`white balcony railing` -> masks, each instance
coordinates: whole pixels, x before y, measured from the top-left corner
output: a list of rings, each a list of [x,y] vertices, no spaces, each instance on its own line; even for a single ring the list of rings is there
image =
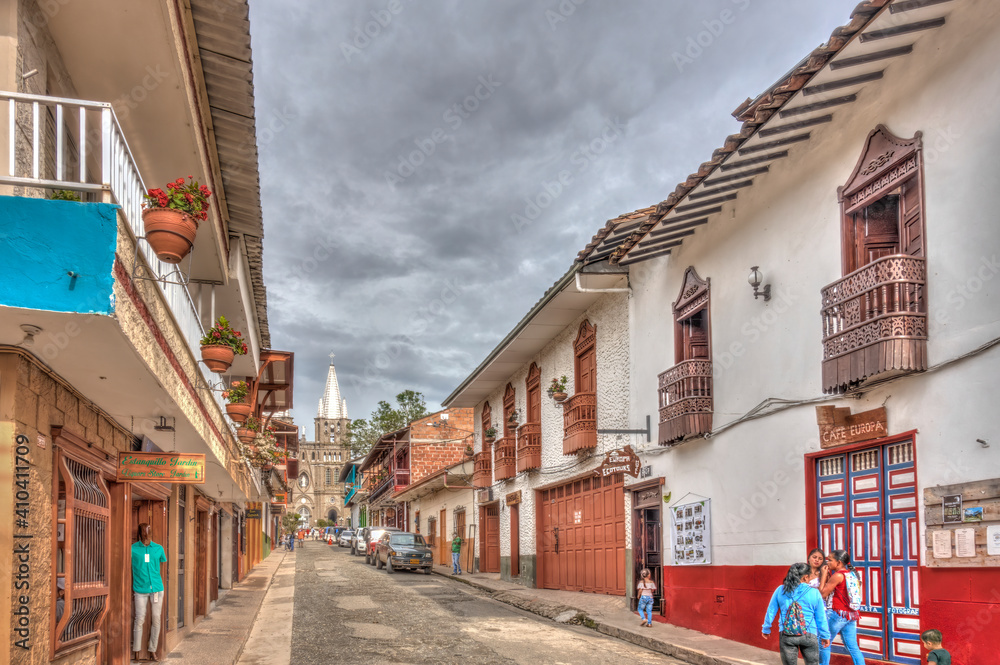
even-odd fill
[[[0,108],[6,105],[8,118],[8,156],[6,173],[0,172],[0,184],[26,188],[53,189],[108,195],[120,207],[134,239],[144,236],[141,210],[146,189],[113,109],[109,103],[0,91]],[[200,357],[200,340],[204,333],[203,324],[186,285],[168,277],[176,274],[176,267],[159,261],[147,242],[137,242],[137,251],[149,272],[155,279],[177,325],[196,360]],[[219,394],[213,391],[217,403],[224,410],[224,402]]]

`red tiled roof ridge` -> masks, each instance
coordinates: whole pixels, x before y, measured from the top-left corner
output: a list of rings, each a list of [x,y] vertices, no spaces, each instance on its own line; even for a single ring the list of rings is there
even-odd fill
[[[582,261],[593,252],[596,247],[620,225],[624,222],[629,221],[633,221],[652,214],[655,210],[655,206],[650,206],[627,213],[622,214],[615,218],[608,220],[604,226],[596,232],[591,241],[578,255],[577,261]]]
[[[856,35],[868,25],[893,0],[867,0],[857,5],[852,12],[850,22],[833,30],[828,41],[815,49],[786,75],[754,100],[747,99],[732,114],[743,123],[740,132],[727,136],[723,146],[713,152],[711,160],[703,163],[663,201],[656,205],[653,213],[608,256],[610,263],[616,263],[683,199],[685,195],[712,173],[730,154],[734,152],[780,109]],[[583,262],[620,221],[627,216],[653,209],[649,207],[627,214],[610,221],[595,235],[593,240],[578,255],[577,262]]]

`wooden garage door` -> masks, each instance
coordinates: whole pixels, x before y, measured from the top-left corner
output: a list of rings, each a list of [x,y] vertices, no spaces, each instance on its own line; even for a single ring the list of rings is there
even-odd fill
[[[623,473],[604,478],[587,478],[539,492],[539,532],[537,536],[541,556],[540,567],[541,587],[618,595],[625,595],[625,527]]]

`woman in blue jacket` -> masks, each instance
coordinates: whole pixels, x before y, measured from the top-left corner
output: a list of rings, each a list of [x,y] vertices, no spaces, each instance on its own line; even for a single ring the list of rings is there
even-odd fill
[[[762,628],[763,639],[769,639],[772,624],[777,614],[781,631],[779,647],[783,665],[796,665],[798,654],[801,653],[806,665],[819,665],[820,642],[824,648],[829,647],[830,635],[825,606],[818,590],[808,585],[810,566],[805,563],[796,563],[791,566],[782,585],[775,590],[770,601]],[[800,607],[801,614],[795,612]],[[793,602],[798,604],[793,609]]]

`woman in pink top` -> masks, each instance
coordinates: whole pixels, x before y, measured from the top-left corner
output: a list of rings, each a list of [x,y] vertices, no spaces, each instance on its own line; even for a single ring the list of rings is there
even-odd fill
[[[638,611],[642,620],[640,626],[651,627],[652,608],[656,586],[655,582],[651,578],[651,573],[646,567],[640,571],[640,580],[637,585],[638,601]]]

